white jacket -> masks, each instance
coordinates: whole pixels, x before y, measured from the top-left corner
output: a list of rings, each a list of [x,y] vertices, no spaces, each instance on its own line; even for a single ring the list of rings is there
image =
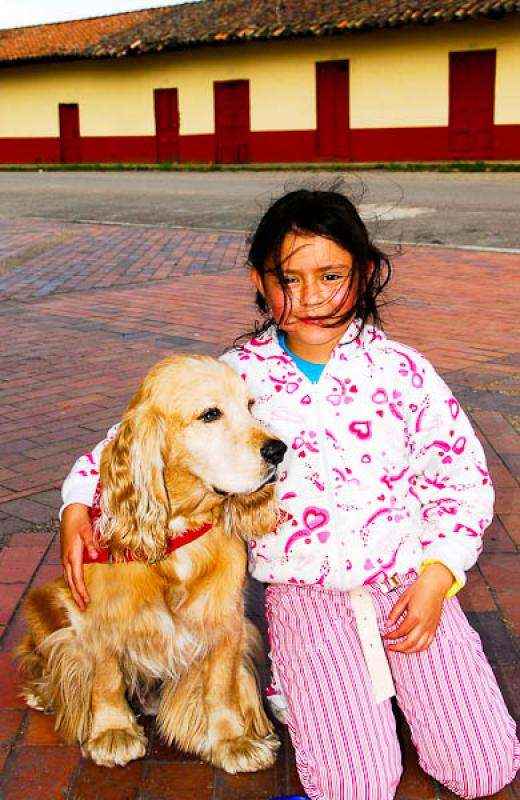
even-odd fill
[[[270,583],[315,584],[328,588],[348,590],[413,569],[417,571],[425,561],[440,561],[450,569],[459,583],[465,583],[465,573],[475,562],[482,548],[482,534],[492,519],[494,495],[481,446],[458,402],[427,360],[411,348],[388,340],[380,330],[367,326],[357,339],[358,323],[353,323],[333,352],[317,384],[312,384],[298,369],[289,355],[281,348],[274,328],[222,357],[244,377],[256,397],[255,416],[289,446],[280,470],[279,497],[292,518],[274,533],[252,543],[250,550],[250,571],[257,580]]]
[[[225,354],[222,358],[242,375],[256,397],[255,416],[289,447],[280,469],[279,498],[291,517],[276,532],[251,543],[249,560],[251,575],[263,582],[321,586],[345,591],[420,567],[426,561],[440,561],[448,567],[461,585],[482,548],[482,535],[493,515],[493,491],[481,446],[457,401],[426,359],[407,346],[386,339],[382,332],[367,325],[357,339],[357,323],[352,324],[336,347],[317,384],[312,384],[298,369],[289,355],[281,348],[274,328]],[[63,487],[64,506],[76,501],[91,505],[97,481],[97,467],[105,439],[92,453],[77,460]]]

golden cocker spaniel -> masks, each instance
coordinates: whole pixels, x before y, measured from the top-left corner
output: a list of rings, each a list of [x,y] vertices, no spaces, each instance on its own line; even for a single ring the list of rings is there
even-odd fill
[[[54,711],[57,731],[68,741],[80,741],[83,754],[104,766],[122,765],[145,754],[146,739],[125,696],[138,698],[145,710],[155,705],[159,733],[167,741],[231,773],[271,767],[279,744],[262,707],[252,658],[257,632],[244,616],[243,592],[246,572],[245,539],[272,531],[280,518],[274,483],[277,465],[283,458],[286,446],[260,426],[251,413],[254,401],[245,384],[228,365],[205,356],[178,355],[160,362],[149,372],[127,409],[114,439],[104,448],[100,471],[100,517],[95,526],[100,546],[110,549],[112,563],[93,563],[84,565],[85,580],[91,600],[85,612],[79,611],[63,578],[31,591],[24,605],[30,629],[19,650],[26,703],[34,708]]]

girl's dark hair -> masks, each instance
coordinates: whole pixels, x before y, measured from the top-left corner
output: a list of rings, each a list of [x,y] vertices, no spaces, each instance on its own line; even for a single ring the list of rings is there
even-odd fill
[[[340,326],[354,317],[360,318],[363,327],[369,319],[377,325],[381,325],[377,299],[389,281],[392,269],[389,257],[371,241],[367,229],[353,203],[341,193],[335,190],[318,190],[300,189],[287,193],[272,203],[263,216],[255,232],[249,241],[248,265],[256,269],[262,279],[267,269],[275,272],[284,291],[286,308],[291,300],[284,284],[281,257],[282,243],[288,233],[310,234],[330,239],[350,253],[353,261],[352,272],[346,294],[357,281],[357,298],[353,308],[341,317],[334,318],[330,326]],[[257,333],[278,322],[270,316],[270,311],[261,293],[257,290],[255,303],[266,319]]]

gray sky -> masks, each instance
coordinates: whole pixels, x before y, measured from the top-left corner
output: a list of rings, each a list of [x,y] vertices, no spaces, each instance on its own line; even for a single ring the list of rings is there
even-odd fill
[[[184,0],[0,0],[0,29],[32,25],[113,14],[123,12],[177,4]]]

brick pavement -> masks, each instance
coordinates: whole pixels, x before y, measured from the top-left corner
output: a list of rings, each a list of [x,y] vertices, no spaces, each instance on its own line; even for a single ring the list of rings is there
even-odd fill
[[[243,267],[244,242],[240,234],[127,226],[80,225],[24,219],[4,219],[0,221],[0,277],[2,354],[0,425],[0,542],[6,545],[0,553],[0,765],[4,800],[103,798],[257,800],[299,790],[292,751],[286,739],[275,769],[261,774],[231,777],[163,746],[156,739],[151,719],[145,720],[152,740],[146,758],[123,769],[105,770],[80,760],[78,749],[61,743],[53,733],[52,719],[24,708],[17,694],[17,680],[9,653],[23,631],[18,608],[27,588],[49,580],[60,572],[58,548],[50,521],[56,518],[60,484],[75,456],[96,442],[121,412],[149,366],[172,351],[189,351],[219,354],[253,319],[252,296]],[[520,718],[518,650],[520,631],[518,556],[520,540],[520,448],[518,443],[519,393],[518,315],[513,285],[518,269],[517,256],[410,247],[399,256],[386,318],[388,334],[423,351],[446,378],[470,414],[486,450],[497,491],[497,515],[486,537],[484,553],[461,595],[464,608],[479,631],[511,710]],[[453,797],[420,771],[404,725],[405,772],[398,794],[399,800],[428,800]],[[500,793],[499,798],[520,798],[520,785]]]

